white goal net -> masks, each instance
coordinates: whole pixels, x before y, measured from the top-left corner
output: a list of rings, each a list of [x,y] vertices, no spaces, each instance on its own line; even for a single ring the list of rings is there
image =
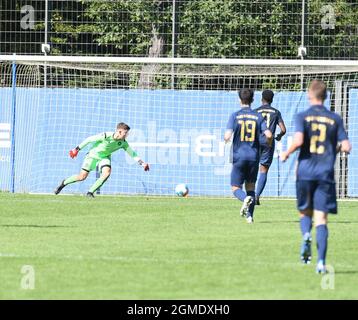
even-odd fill
[[[175,184],[186,183],[192,196],[231,196],[230,177],[229,147],[222,142],[229,115],[240,108],[237,91],[245,86],[255,90],[253,108],[260,107],[262,90],[271,89],[275,94],[272,106],[280,110],[287,127],[287,133],[280,143],[276,143],[276,152],[269,172],[267,186],[262,196],[279,197],[295,197],[295,157],[285,164],[279,162],[277,157],[279,150],[285,150],[292,140],[294,129],[294,115],[308,107],[306,89],[311,79],[322,79],[328,84],[329,96],[326,102],[327,107],[343,116],[346,128],[353,143],[353,150],[349,158],[338,155],[336,168],[337,190],[341,198],[358,196],[358,152],[354,146],[358,131],[358,63],[339,61],[322,61],[308,62],[277,60],[249,60],[166,59],[62,57],[51,58],[17,57],[14,64],[8,56],[0,58],[1,77],[0,82],[0,191],[51,193],[63,179],[80,171],[87,150],[82,150],[76,160],[70,159],[68,152],[89,136],[114,130],[117,123],[125,121],[131,128],[128,142],[142,158],[151,164],[151,172],[145,172],[122,151],[112,154],[112,175],[100,190],[101,194],[131,194],[174,195]],[[97,177],[93,172],[86,181],[68,186],[63,193],[85,193]]]

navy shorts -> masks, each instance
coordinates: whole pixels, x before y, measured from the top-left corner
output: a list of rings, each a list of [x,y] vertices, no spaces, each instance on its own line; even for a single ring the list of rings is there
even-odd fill
[[[274,150],[275,152],[274,148],[268,147],[262,147],[261,150],[260,160],[260,164],[267,167],[270,167],[272,163],[273,160]]]
[[[233,163],[233,165],[231,175],[231,185],[241,187],[244,183],[245,182],[251,183],[255,183],[257,179],[257,177],[259,165],[257,161],[244,160],[240,160]]]
[[[314,181],[304,180],[297,180],[296,183],[297,203],[297,207],[299,211],[310,209],[322,211],[326,213],[330,213],[337,214],[336,188],[334,182],[329,182],[313,180]]]

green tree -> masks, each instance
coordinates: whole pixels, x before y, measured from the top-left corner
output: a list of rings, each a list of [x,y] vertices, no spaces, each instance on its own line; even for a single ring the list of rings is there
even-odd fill
[[[273,0],[245,2],[234,0],[192,0],[178,2],[177,24],[178,28],[177,45],[177,55],[185,57],[292,58],[297,58],[297,50],[301,42],[302,0],[289,0],[283,1]],[[153,48],[153,39],[158,38],[161,44],[159,55],[170,56],[172,51],[172,0],[118,0],[114,1],[92,0],[70,0],[68,1],[50,1],[50,15],[49,32],[54,54],[114,55],[141,56],[148,55]],[[327,20],[330,8],[324,0],[312,0],[307,2],[305,46],[309,49],[307,58],[316,59],[358,58],[358,7],[356,1],[338,0],[328,2],[333,11],[333,19]],[[44,1],[28,0],[0,1],[0,41],[2,53],[18,53],[41,54],[41,45],[44,41]],[[36,12],[36,21],[35,28],[31,30],[22,30],[20,26],[21,14],[20,10],[23,5],[32,5]],[[327,27],[327,22],[334,22]]]

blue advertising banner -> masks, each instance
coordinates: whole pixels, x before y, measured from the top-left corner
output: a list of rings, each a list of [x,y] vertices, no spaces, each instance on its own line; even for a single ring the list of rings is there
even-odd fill
[[[144,172],[122,150],[112,155],[112,175],[100,192],[104,194],[147,194],[172,195],[176,184],[185,183],[189,186],[191,195],[223,196],[231,196],[230,177],[229,147],[222,142],[229,115],[240,107],[237,92],[221,91],[161,90],[144,90],[43,88],[35,89],[17,88],[17,107],[15,137],[16,148],[15,165],[15,192],[28,192],[51,193],[63,179],[80,171],[82,162],[88,149],[82,150],[76,160],[69,159],[68,152],[89,136],[104,132],[114,131],[117,122],[127,122],[131,128],[128,141],[144,160],[151,164],[151,172]],[[9,159],[11,111],[11,89],[0,88],[1,109],[0,118],[0,190],[9,190],[11,167]],[[276,152],[270,172],[267,186],[263,196],[295,196],[295,177],[294,172],[296,156],[292,156],[287,163],[283,164],[278,161]],[[281,143],[276,143],[276,148],[285,150],[292,139],[294,128],[294,115],[308,107],[305,92],[277,92],[272,105],[280,110],[288,128],[288,132]],[[96,178],[92,173],[86,181],[68,186],[63,192],[85,193]],[[253,107],[259,107],[261,98],[261,92],[256,92]]]

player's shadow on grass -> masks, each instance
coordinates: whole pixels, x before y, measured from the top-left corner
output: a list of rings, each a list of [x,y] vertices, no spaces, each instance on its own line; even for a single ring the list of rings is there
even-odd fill
[[[352,270],[348,271],[335,271],[335,274],[358,274],[358,271]]]
[[[259,221],[256,223],[265,224],[280,224],[297,223],[295,224],[299,223],[298,219],[297,221],[291,220],[293,221],[272,221],[268,220],[266,221]],[[330,221],[329,224],[358,224],[358,221]]]
[[[3,224],[5,225],[0,225],[0,227],[7,228],[75,228],[75,226],[71,226],[57,225],[9,225]]]
[[[329,224],[358,224],[358,221],[329,221]]]
[[[293,223],[297,224],[299,222],[297,221],[292,220],[290,221],[272,221],[269,220],[265,221],[259,221],[256,223],[271,224],[284,224]]]

